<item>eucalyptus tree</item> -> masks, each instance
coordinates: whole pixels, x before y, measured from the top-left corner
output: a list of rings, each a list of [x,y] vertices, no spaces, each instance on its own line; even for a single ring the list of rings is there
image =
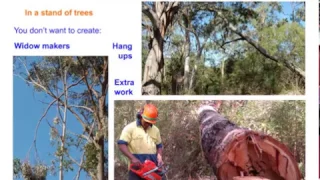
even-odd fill
[[[65,171],[73,170],[75,164],[79,168],[75,176],[76,180],[80,178],[80,172],[85,171],[92,179],[99,180],[107,179],[107,156],[105,152],[107,143],[107,121],[108,113],[107,108],[108,84],[108,57],[65,57],[53,56],[51,57],[14,57],[14,75],[22,79],[29,85],[33,87],[35,91],[43,93],[48,97],[44,100],[50,99],[44,112],[39,119],[34,138],[33,147],[37,156],[37,134],[40,123],[46,119],[48,112],[55,108],[58,115],[52,119],[52,121],[47,120],[47,123],[50,128],[50,133],[53,143],[56,148],[55,155],[55,159],[52,160],[53,164],[53,171],[59,171],[59,180],[63,180]],[[32,166],[25,162],[22,166],[29,166],[30,171],[29,176],[33,176],[37,172],[32,170]],[[77,124],[82,128],[82,132],[74,132],[73,124]],[[81,157],[74,157],[72,152],[76,150],[82,154]],[[22,174],[27,174],[25,173],[22,168]],[[38,162],[42,161],[37,159]]]
[[[156,95],[161,93],[161,87],[163,76],[164,59],[163,56],[164,38],[168,29],[169,25],[171,25],[173,21],[175,16],[179,9],[179,2],[143,2],[142,13],[147,16],[151,24],[144,24],[142,25],[150,31],[149,40],[149,50],[145,64],[143,78],[143,94],[147,94]]]

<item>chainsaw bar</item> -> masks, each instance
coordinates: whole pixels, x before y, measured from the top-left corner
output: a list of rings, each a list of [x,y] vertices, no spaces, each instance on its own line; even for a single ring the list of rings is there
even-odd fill
[[[157,171],[159,168],[160,167],[157,167],[149,171],[144,173],[143,176],[145,176],[152,173],[153,172]]]
[[[162,172],[160,174],[161,176],[167,173],[169,169],[169,166],[166,166]]]
[[[143,176],[146,176],[152,173],[153,172],[154,172],[160,169],[162,166],[158,166],[160,167],[157,167],[149,171],[144,173]],[[162,175],[163,175],[168,171],[169,167],[170,166],[168,166],[164,167],[164,171],[163,169],[160,173],[157,174]]]

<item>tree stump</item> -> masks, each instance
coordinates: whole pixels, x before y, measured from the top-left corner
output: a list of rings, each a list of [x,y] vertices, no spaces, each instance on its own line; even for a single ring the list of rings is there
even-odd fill
[[[301,180],[301,175],[297,163],[289,150],[285,145],[268,135],[253,131],[246,128],[241,128],[221,115],[211,106],[206,105],[200,107],[198,110],[198,115],[200,126],[201,143],[205,158],[212,168],[218,180],[236,180],[233,178],[246,178],[261,177],[272,180]]]

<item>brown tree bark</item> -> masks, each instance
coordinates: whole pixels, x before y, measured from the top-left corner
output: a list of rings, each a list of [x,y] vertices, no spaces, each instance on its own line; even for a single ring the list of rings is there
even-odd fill
[[[100,180],[106,180],[107,178],[106,176],[105,178],[104,165],[105,160],[104,147],[104,136],[103,136],[99,138],[97,144],[98,142],[99,146],[97,157],[98,158],[97,171],[97,179]]]
[[[301,175],[297,163],[289,150],[285,145],[268,135],[257,132],[244,128],[239,127],[215,111],[209,106],[202,106],[198,112],[200,125],[201,143],[205,158],[212,168],[218,180],[232,180],[238,176],[257,176],[274,180],[301,180]]]
[[[107,130],[107,115],[106,98],[108,86],[108,58],[104,58],[103,71],[103,75],[102,73],[103,80],[101,83],[101,95],[99,96],[98,103],[98,112],[97,116],[99,117],[97,123],[98,121],[98,126],[99,132],[96,137],[98,152],[97,156],[98,158],[97,172],[97,176],[99,180],[104,180],[108,179],[108,178],[105,172],[104,164],[105,164],[104,144],[105,136],[106,138],[108,133]]]

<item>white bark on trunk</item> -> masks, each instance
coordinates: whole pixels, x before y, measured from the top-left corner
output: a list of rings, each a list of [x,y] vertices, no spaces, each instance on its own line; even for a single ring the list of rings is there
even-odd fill
[[[221,71],[221,87],[223,93],[224,85],[224,81],[225,77],[224,79],[225,71],[225,61],[226,60],[222,59],[221,64],[221,69],[220,67]]]
[[[63,172],[64,170],[63,166],[64,156],[65,139],[66,131],[66,127],[67,115],[68,99],[67,80],[67,69],[65,69],[65,71],[63,73],[63,90],[65,95],[64,104],[63,116],[62,123],[62,132],[61,145],[60,149],[62,154],[61,153],[60,160],[59,178],[59,180],[63,180],[64,178]]]
[[[186,93],[189,89],[189,85],[188,87],[189,83],[189,76],[190,70],[189,65],[190,67],[189,63],[190,59],[189,56],[185,58],[184,74],[184,88]]]
[[[159,66],[162,58],[162,53],[161,49],[160,44],[162,44],[162,39],[161,37],[159,38],[158,36],[158,41],[154,39],[152,41],[152,48],[149,52],[145,65],[144,72],[143,85],[145,85],[144,91],[148,94],[150,94],[155,95],[160,94],[160,89],[159,85],[161,82],[161,74],[159,70]]]
[[[142,87],[143,94],[158,95],[161,93],[161,88],[164,62],[163,53],[163,47],[164,41],[163,39],[166,33],[168,26],[172,23],[174,16],[178,10],[179,6],[179,2],[168,2],[170,3],[162,2],[154,2],[153,8],[144,3],[142,12],[149,18],[152,23],[153,29],[151,36],[150,44],[152,45],[149,51],[146,61],[144,71]]]
[[[185,60],[184,65],[184,93],[189,93],[190,73],[190,50],[191,46],[190,37],[190,33],[188,29],[192,28],[191,27],[191,23],[189,19],[189,12],[187,8],[186,10],[183,16],[184,16],[185,22],[184,22],[186,27],[188,27],[185,30],[185,37],[184,52],[184,56]]]

